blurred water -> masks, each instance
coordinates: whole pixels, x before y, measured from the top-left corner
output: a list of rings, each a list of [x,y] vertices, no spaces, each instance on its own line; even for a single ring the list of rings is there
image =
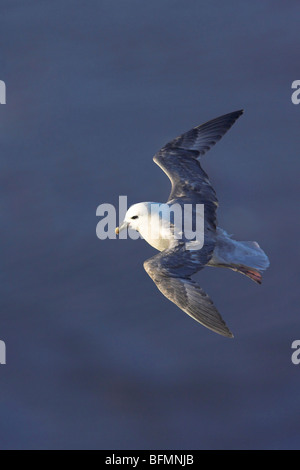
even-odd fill
[[[296,52],[299,47],[299,2],[261,2],[169,0],[151,2],[94,0],[36,1],[6,0],[0,4],[1,65],[0,77],[7,85],[7,106],[0,106],[1,140],[0,178],[2,234],[1,303],[0,339],[6,341],[8,365],[0,367],[0,449],[208,449],[299,448],[299,370],[291,363],[291,341],[300,338],[298,313],[299,293],[299,130],[300,108],[291,103],[291,83],[300,77]],[[166,142],[197,124],[242,107],[246,112],[227,136],[208,154],[203,165],[213,181],[220,200],[219,222],[239,239],[257,240],[270,256],[271,264],[261,288],[232,272],[205,269],[197,278],[213,299],[235,335],[235,341],[226,340],[200,327],[162,296],[143,270],[142,263],[155,252],[142,241],[99,241],[95,236],[97,206],[104,202],[117,203],[119,195],[128,195],[129,203],[147,200],[165,201],[169,192],[169,182],[151,157]]]

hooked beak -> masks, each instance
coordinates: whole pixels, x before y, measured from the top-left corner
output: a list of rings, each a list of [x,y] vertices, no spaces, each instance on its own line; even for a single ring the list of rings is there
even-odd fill
[[[115,232],[118,236],[120,232],[128,227],[129,224],[127,224],[129,223],[124,221],[121,225],[121,226],[116,228],[115,231]]]

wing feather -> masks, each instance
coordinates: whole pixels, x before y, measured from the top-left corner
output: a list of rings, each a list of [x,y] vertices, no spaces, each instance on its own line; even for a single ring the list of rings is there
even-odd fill
[[[240,110],[219,117],[199,126],[194,128],[171,141],[160,150],[154,157],[154,161],[167,175],[171,181],[172,185],[172,190],[170,195],[168,201],[181,197],[188,197],[199,200],[202,203],[209,203],[215,206],[215,210],[218,202],[215,191],[212,187],[207,175],[200,165],[199,158],[205,154],[211,147],[217,143],[243,113],[244,111]]]
[[[233,336],[210,298],[199,285],[190,278],[191,275],[203,268],[210,256],[209,251],[201,250],[199,252],[185,250],[183,245],[178,245],[174,249],[170,249],[160,253],[151,258],[144,263],[144,268],[162,294],[186,313],[198,322],[207,328],[221,335],[232,338]]]

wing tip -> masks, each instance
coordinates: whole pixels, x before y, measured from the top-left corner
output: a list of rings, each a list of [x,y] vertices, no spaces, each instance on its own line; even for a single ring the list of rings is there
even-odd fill
[[[239,109],[239,110],[231,112],[232,113],[228,113],[228,114],[223,116],[223,117],[227,118],[226,117],[234,119],[233,120],[234,123],[240,116],[244,114],[244,109]]]
[[[230,339],[234,339],[235,338],[233,333],[229,330],[227,334],[226,333],[226,337]]]
[[[206,325],[202,325],[209,329],[211,329],[211,331],[229,339],[234,339],[234,335],[229,329],[225,323],[224,321],[224,324],[222,328],[210,328],[210,327]]]
[[[240,115],[244,114],[245,111],[244,108],[240,108],[242,109],[239,109],[235,111],[234,111],[231,113],[228,114],[235,114]]]

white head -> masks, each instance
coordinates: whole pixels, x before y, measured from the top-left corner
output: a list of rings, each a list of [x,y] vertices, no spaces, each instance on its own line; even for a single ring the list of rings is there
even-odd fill
[[[116,234],[119,234],[123,229],[130,228],[139,232],[142,237],[152,246],[161,251],[165,249],[169,246],[171,236],[169,219],[167,219],[165,223],[161,216],[161,210],[163,206],[167,206],[167,204],[162,204],[151,202],[141,202],[130,207],[125,216],[125,218],[121,226],[116,228]]]
[[[148,217],[150,216],[151,212],[151,208],[152,202],[141,202],[143,203],[138,203],[131,206],[128,210],[126,214],[123,222],[120,227],[115,228],[118,235],[122,230],[126,228],[130,228],[139,232],[141,226],[145,227],[149,221]]]

